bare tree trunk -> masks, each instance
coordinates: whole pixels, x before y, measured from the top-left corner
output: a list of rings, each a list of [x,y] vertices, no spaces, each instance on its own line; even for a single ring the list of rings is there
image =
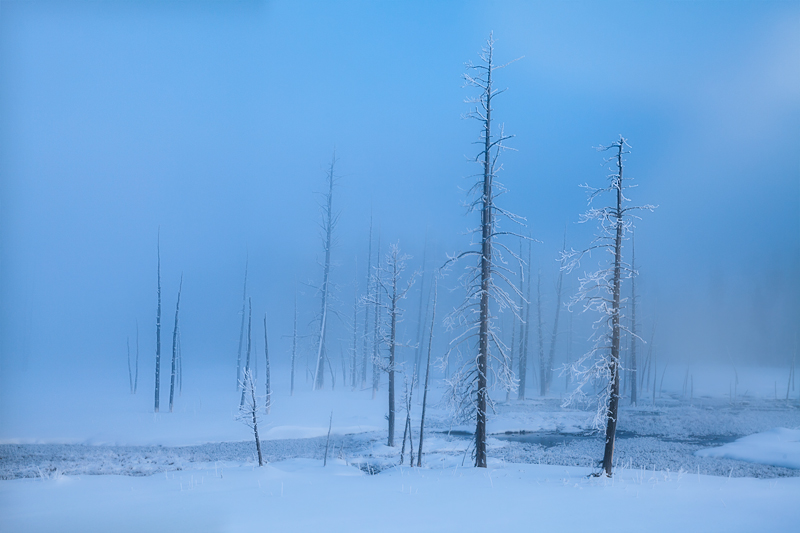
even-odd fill
[[[160,389],[160,373],[161,351],[161,287],[160,264],[160,229],[159,227],[157,252],[158,260],[158,295],[156,343],[155,386],[154,412],[159,413]]]
[[[329,281],[331,262],[332,232],[333,234],[334,219],[332,209],[332,196],[334,181],[334,168],[336,161],[335,152],[330,164],[328,175],[328,191],[326,195],[326,204],[324,212],[324,220],[323,225],[325,233],[325,259],[323,269],[323,281],[321,289],[321,321],[320,325],[318,353],[314,386],[315,390],[324,389],[324,358],[327,328],[328,303],[329,291]]]
[[[368,360],[368,338],[370,311],[370,306],[365,304],[364,330],[362,351],[361,382],[362,389],[366,388]],[[371,214],[370,221],[368,254],[367,273],[367,278],[366,293],[370,294],[371,287],[372,265],[372,227],[373,223]]]
[[[372,399],[375,399],[380,386],[380,337],[381,303],[381,294],[379,288],[379,284],[376,277],[375,286],[374,330],[373,335],[373,353],[372,360],[373,364],[372,387]],[[380,258],[380,238],[379,236],[377,251],[377,257]]]
[[[354,391],[357,386],[357,369],[358,355],[357,351],[358,337],[358,324],[357,320],[358,308],[358,289],[357,276],[358,272],[357,267],[357,260],[356,263],[356,278],[354,284],[354,303],[353,326],[353,340],[352,353],[351,376],[351,386]]]
[[[421,468],[422,464],[423,437],[425,420],[427,398],[430,373],[430,368],[432,345],[436,311],[436,307],[438,292],[438,279],[434,277],[433,298],[433,306],[428,343],[428,348],[423,396],[421,418],[420,426],[419,447],[417,457],[417,466]]]
[[[243,296],[241,313],[242,319],[240,328],[239,343],[237,353],[237,391],[242,381],[242,370],[241,366],[244,340],[246,319],[245,315],[247,299],[247,284],[249,260],[249,254],[246,258],[246,264],[244,280]]]
[[[559,322],[560,310],[562,303],[563,273],[563,269],[560,269],[557,282],[556,293],[556,308],[554,318],[553,332],[552,333],[545,377],[545,393],[549,393],[552,382],[554,361],[555,357],[555,350],[557,339]],[[566,232],[561,250],[566,251],[565,241],[566,239]],[[563,268],[563,259],[561,265]]]
[[[513,370],[514,365],[515,345],[515,340],[517,319],[517,315],[518,314],[514,313],[512,319],[512,333],[510,345],[511,352],[510,357],[510,365]],[[510,401],[511,388],[507,386],[506,391],[506,402]]]
[[[130,393],[132,394],[134,393],[133,378],[133,374],[131,364],[130,350],[130,346],[129,337],[126,337],[127,359],[127,364],[129,376]]]
[[[399,296],[397,288],[398,270],[398,264],[396,258],[392,266],[392,291],[390,313],[389,364],[389,387],[388,394],[389,398],[388,433],[388,446],[393,447],[394,443],[395,417],[395,374],[396,352],[397,305]]]
[[[410,414],[408,383],[406,378],[405,388],[404,403],[408,409],[407,414],[404,425],[404,431],[400,455],[400,464],[402,465],[404,461],[404,457],[406,445],[406,441],[409,436]],[[413,466],[413,457],[411,460],[411,466]],[[413,450],[413,445],[411,447]]]
[[[530,274],[526,280],[523,262],[520,259],[520,317],[525,316],[524,320],[520,319],[519,336],[519,373],[518,400],[524,400],[526,392],[527,370],[528,331],[530,316]],[[528,266],[530,269],[530,243],[529,243]],[[526,285],[527,287],[527,299],[523,296]],[[520,257],[522,254],[522,240],[520,240]]]
[[[294,315],[293,328],[292,355],[291,360],[290,390],[290,396],[293,396],[294,387],[295,369],[296,358],[297,338],[297,294],[295,289]]]
[[[425,241],[422,260],[422,273],[419,290],[420,292],[417,319],[417,329],[415,338],[416,342],[414,361],[414,376],[416,377],[421,361],[422,337],[424,334],[424,323],[422,315],[424,296],[425,269],[428,237],[426,229]],[[412,389],[414,385],[414,382],[412,382]]]
[[[325,450],[324,457],[324,461],[323,466],[327,466],[327,459],[330,440],[330,436],[332,427],[332,410],[331,413],[329,421],[329,427],[327,435]]]
[[[483,165],[484,169],[481,220],[481,255],[480,264],[481,294],[479,312],[479,349],[477,357],[477,391],[475,449],[475,467],[487,467],[486,440],[487,404],[487,380],[489,341],[489,298],[492,268],[492,237],[494,224],[493,219],[493,177],[491,157],[491,111],[492,113],[491,100],[493,96],[492,82],[493,50],[490,46],[488,53],[487,84],[485,96],[486,101],[484,127],[484,158]]]
[[[572,351],[573,329],[573,313],[569,311],[569,319],[567,347],[567,365],[572,365]],[[569,391],[571,371],[565,371],[565,392]]]
[[[271,383],[270,362],[268,348],[267,323],[267,317],[265,313],[264,322],[265,361],[266,365],[265,367],[266,377],[266,414],[270,414],[271,408]]]
[[[139,357],[139,333],[138,318],[136,324],[136,353],[135,366],[134,387],[133,391],[135,395],[138,388],[138,371],[139,363],[138,365]]]
[[[537,273],[537,325],[539,357],[540,394],[543,398],[546,394],[546,385],[547,363],[544,356],[543,337],[543,325],[541,299],[541,273],[540,269]]]
[[[240,405],[236,419],[242,422],[253,430],[258,458],[259,467],[263,466],[264,462],[262,454],[262,450],[258,430],[259,411],[257,402],[256,391],[257,387],[255,379],[252,372],[249,367],[244,367],[241,383],[242,394],[245,401]]]
[[[636,309],[637,298],[635,285],[635,281],[637,274],[635,264],[635,242],[632,237],[632,260],[631,267],[632,271],[631,286],[631,327],[632,333],[630,345],[630,374],[631,376],[630,383],[631,405],[636,405],[638,400],[637,379],[637,354],[636,350],[637,344],[637,332]]]
[[[178,327],[179,309],[182,286],[182,274],[181,277],[177,300],[173,336],[173,349],[171,369],[170,390],[170,396],[169,407],[170,413],[173,412],[174,398],[177,370],[177,358],[178,336]]]
[[[612,339],[610,367],[611,381],[609,385],[611,390],[608,411],[604,454],[602,466],[606,476],[612,476],[613,460],[618,412],[620,387],[619,379],[620,325],[620,293],[622,258],[622,236],[623,232],[622,207],[623,168],[622,157],[624,143],[620,140],[618,147],[617,164],[619,173],[618,177],[616,210],[614,214],[616,221],[616,230],[614,250],[614,265],[612,303]]]
[[[252,406],[253,404],[252,413],[252,419],[254,434],[254,436],[256,443],[258,457],[259,467],[263,466],[263,459],[261,446],[258,432],[257,423],[257,406],[255,394],[255,383],[251,380],[250,392],[251,396]]]
[[[182,355],[181,332],[180,327],[178,327],[178,339],[177,343],[178,363],[178,388],[179,396],[182,396],[182,378],[183,374]]]
[[[248,314],[247,337],[247,344],[245,368],[245,372],[250,371],[251,340],[252,311],[252,303],[250,298],[248,298]],[[240,403],[240,408],[244,405],[246,392],[245,387],[242,387],[242,393]]]

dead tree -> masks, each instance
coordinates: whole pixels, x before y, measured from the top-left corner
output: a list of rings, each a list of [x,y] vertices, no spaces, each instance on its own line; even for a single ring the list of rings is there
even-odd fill
[[[404,382],[405,388],[403,400],[404,407],[406,411],[406,417],[404,427],[404,432],[400,456],[400,464],[403,465],[406,445],[406,439],[409,443],[410,457],[410,466],[414,467],[414,459],[413,438],[411,430],[411,414],[414,376],[412,375],[411,386],[409,386],[409,381],[407,376],[404,376]]]
[[[537,329],[539,360],[539,374],[540,396],[546,396],[546,363],[544,354],[543,331],[542,305],[541,298],[541,273],[540,269],[537,273]]]
[[[324,376],[326,353],[326,339],[329,315],[329,311],[331,256],[331,251],[333,244],[333,232],[338,220],[338,216],[334,216],[332,199],[335,180],[334,169],[337,160],[334,152],[327,175],[328,190],[324,195],[322,207],[322,227],[324,251],[323,276],[322,283],[319,288],[321,304],[316,367],[314,381],[314,390],[324,389]]]
[[[362,353],[361,378],[361,385],[362,389],[366,388],[368,360],[368,336],[370,320],[370,306],[365,306],[364,327]],[[367,271],[367,279],[366,290],[367,294],[371,294],[372,258],[372,229],[373,221],[371,215],[370,220],[369,237]]]
[[[630,377],[629,381],[630,385],[630,397],[631,405],[636,405],[638,400],[637,377],[637,356],[636,347],[638,330],[636,316],[636,306],[637,300],[635,279],[637,275],[635,261],[635,240],[632,235],[631,243],[632,247],[631,274],[631,325],[630,348],[630,367],[629,372]]]
[[[178,328],[177,349],[178,371],[178,388],[179,396],[182,396],[182,378],[183,374],[182,355],[181,334],[180,325]]]
[[[133,394],[134,392],[133,377],[133,373],[131,365],[130,346],[129,337],[126,337],[127,358],[127,362],[129,377],[130,393]]]
[[[354,281],[354,298],[353,321],[352,325],[353,335],[351,370],[351,384],[352,390],[355,390],[357,386],[357,369],[358,355],[357,351],[358,343],[358,309],[359,305],[358,290],[358,281],[357,277],[358,271],[357,267],[358,263],[356,259],[356,277]]]
[[[554,320],[545,375],[545,383],[544,390],[545,394],[549,393],[552,382],[555,357],[555,351],[558,333],[560,310],[562,305],[563,269],[559,269],[559,273],[556,288],[556,302]],[[562,253],[566,251],[566,234],[565,232],[564,241],[562,248]],[[563,259],[560,264],[563,268]]]
[[[245,367],[244,373],[241,385],[244,400],[241,404],[236,418],[252,429],[254,433],[259,467],[263,466],[263,460],[260,440],[258,430],[258,423],[260,418],[257,398],[256,393],[256,381],[249,367]]]
[[[139,359],[139,332],[138,319],[136,322],[136,348],[135,367],[134,382],[133,389],[133,393],[136,394],[138,387],[138,371],[139,367],[138,363]]]
[[[433,298],[433,304],[428,343],[427,357],[422,406],[420,426],[419,445],[417,457],[417,466],[421,468],[422,462],[423,438],[425,419],[429,380],[430,376],[431,356],[433,337],[433,332],[435,323],[436,307],[438,292],[438,277],[434,277]]]
[[[264,332],[265,363],[266,399],[265,403],[266,407],[266,414],[270,414],[271,408],[271,397],[272,393],[271,388],[271,384],[270,363],[268,347],[267,322],[267,316],[265,312],[264,323]]]
[[[382,275],[377,265],[374,269],[372,281],[374,292],[374,298],[372,302],[374,306],[373,311],[374,319],[373,340],[372,367],[372,400],[376,398],[380,383],[380,371],[381,366],[380,359],[380,333],[382,297],[378,282],[376,280],[377,276]],[[380,237],[379,235],[377,250],[378,266],[380,263]]]
[[[518,400],[524,400],[526,392],[528,348],[530,313],[530,301],[531,297],[530,290],[530,277],[529,275],[526,283],[524,262],[519,261],[520,290],[519,299],[519,304],[520,314],[524,311],[524,319],[520,319],[519,350],[518,393]],[[528,265],[530,265],[531,254],[530,243],[528,249]],[[523,295],[524,287],[527,287],[527,299]],[[520,258],[522,255],[522,240],[520,240]]]
[[[237,354],[237,388],[242,384],[242,369],[241,367],[244,341],[246,317],[245,310],[246,312],[247,294],[247,284],[249,260],[249,255],[246,259],[242,305],[241,316],[242,316]]]
[[[478,65],[467,64],[468,72],[464,75],[465,85],[478,88],[481,94],[467,101],[476,105],[467,116],[478,120],[481,126],[480,141],[481,149],[474,161],[482,168],[469,192],[473,199],[467,206],[470,212],[480,212],[480,226],[472,231],[478,240],[474,243],[480,249],[464,251],[449,258],[447,265],[466,256],[477,256],[477,264],[468,266],[461,278],[465,291],[465,300],[448,316],[448,329],[461,331],[452,341],[443,363],[445,367],[453,353],[468,352],[467,358],[449,380],[449,403],[458,418],[474,418],[476,426],[475,437],[475,467],[487,467],[486,434],[487,413],[490,403],[488,391],[488,374],[491,369],[500,373],[495,381],[503,387],[516,387],[516,380],[510,367],[507,348],[502,341],[494,324],[494,312],[510,309],[517,313],[517,307],[511,295],[496,282],[501,280],[507,283],[515,294],[519,292],[509,280],[510,274],[500,253],[501,248],[516,258],[516,254],[496,238],[503,235],[519,235],[498,229],[498,218],[503,217],[520,223],[521,219],[498,206],[495,199],[506,190],[496,179],[500,166],[497,159],[505,147],[502,143],[508,138],[500,127],[499,135],[493,135],[492,124],[493,100],[501,91],[494,88],[493,79],[495,71],[505,66],[494,63],[494,41],[491,34],[480,56],[481,61]],[[496,358],[500,365],[493,367],[490,363],[490,358]]]
[[[295,289],[294,312],[293,329],[292,350],[291,363],[290,386],[290,396],[293,396],[294,385],[295,371],[296,358],[297,342],[297,294]]]
[[[251,340],[252,311],[252,303],[250,298],[248,298],[248,313],[247,332],[246,355],[245,367],[244,368],[246,372],[250,370]],[[242,387],[242,392],[240,402],[240,408],[245,405],[246,397],[246,389]]]
[[[567,399],[568,403],[585,399],[584,387],[591,382],[602,383],[597,399],[594,425],[599,428],[605,426],[605,444],[602,468],[605,475],[610,476],[612,471],[620,391],[620,339],[623,328],[621,309],[621,286],[623,274],[630,275],[631,267],[623,261],[622,251],[623,241],[632,226],[635,210],[653,210],[654,206],[647,205],[639,207],[627,206],[624,191],[628,188],[624,182],[631,179],[623,177],[624,154],[630,153],[624,149],[629,146],[624,138],[620,136],[619,140],[599,150],[616,152],[608,161],[614,166],[607,186],[599,189],[588,187],[590,208],[581,218],[581,222],[598,221],[598,233],[590,246],[582,251],[571,250],[562,257],[567,260],[565,270],[569,272],[578,266],[581,258],[595,250],[605,251],[611,257],[601,262],[599,270],[584,275],[579,281],[579,288],[570,305],[582,302],[584,310],[597,311],[601,317],[595,322],[594,346],[572,366],[573,373],[577,378],[577,387]],[[592,202],[605,193],[611,193],[616,199],[611,206],[598,208],[592,207]]]
[[[176,384],[178,347],[178,329],[179,309],[182,287],[182,279],[183,275],[181,275],[177,300],[173,334],[173,344],[171,369],[170,388],[170,398],[169,407],[171,413],[173,411],[175,384]]]
[[[161,290],[160,261],[160,229],[159,227],[157,247],[157,285],[158,301],[156,327],[156,353],[155,376],[155,387],[154,412],[159,413],[160,393],[160,373],[161,351]]]
[[[426,230],[425,241],[423,252],[421,274],[419,293],[419,300],[417,318],[417,325],[415,338],[414,369],[415,380],[418,375],[418,371],[421,362],[422,338],[424,334],[424,320],[422,315],[423,307],[423,302],[425,299],[424,291],[425,283],[427,246],[428,238]],[[412,382],[412,388],[416,383]]]
[[[416,273],[412,274],[404,287],[399,286],[401,276],[406,268],[406,262],[411,256],[401,253],[397,244],[392,244],[386,256],[384,262],[377,267],[373,280],[378,292],[368,303],[376,304],[378,308],[386,312],[386,323],[380,328],[381,342],[388,348],[388,361],[382,361],[376,357],[372,364],[388,374],[389,381],[388,388],[388,435],[387,446],[394,446],[395,418],[395,375],[398,369],[396,358],[396,350],[398,346],[397,335],[397,326],[402,317],[404,311],[399,305],[414,284]]]

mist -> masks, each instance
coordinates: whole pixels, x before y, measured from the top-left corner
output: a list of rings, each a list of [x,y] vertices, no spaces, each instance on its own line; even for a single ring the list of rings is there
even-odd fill
[[[354,296],[365,292],[369,223],[384,253],[392,242],[411,255],[408,271],[430,272],[467,246],[478,219],[464,208],[474,177],[479,127],[468,119],[462,74],[492,30],[499,62],[518,60],[498,72],[495,118],[512,137],[502,159],[503,206],[526,219],[521,231],[534,237],[532,270],[541,272],[544,324],[552,324],[560,244],[582,249],[591,241],[595,228],[578,222],[587,200],[579,184],[602,186],[608,172],[598,148],[624,135],[632,147],[625,172],[636,180],[631,201],[658,205],[635,223],[641,332],[663,361],[788,366],[797,346],[800,294],[800,58],[799,9],[795,3],[682,3],[647,5],[636,3],[316,3],[248,2],[160,3],[4,2],[0,8],[2,71],[0,85],[1,267],[0,378],[2,417],[21,408],[16,399],[32,383],[90,394],[94,387],[127,388],[126,343],[139,326],[142,391],[151,389],[155,332],[157,239],[160,233],[165,329],[170,327],[180,275],[184,278],[180,328],[187,382],[206,371],[228,375],[233,385],[245,263],[257,325],[267,314],[275,371],[286,380],[296,292],[302,336],[313,334],[321,275],[320,204],[328,165],[336,154],[334,208],[339,217],[333,252],[334,310],[351,317]],[[414,340],[420,280],[408,297],[401,336]],[[573,353],[585,349],[593,320],[574,310]],[[459,265],[442,282],[444,310],[459,301]],[[350,326],[344,318],[332,324],[332,354],[347,350]],[[595,255],[564,280],[569,290],[603,258]],[[447,350],[448,334],[437,323],[437,355]],[[300,344],[307,358],[312,340]]]

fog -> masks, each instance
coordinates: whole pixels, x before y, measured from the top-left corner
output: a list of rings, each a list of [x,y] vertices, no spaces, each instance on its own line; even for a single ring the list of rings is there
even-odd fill
[[[127,391],[126,340],[140,331],[140,390],[151,395],[155,337],[157,239],[160,232],[165,331],[170,331],[179,279],[182,274],[181,333],[186,380],[208,369],[234,380],[245,262],[257,325],[268,315],[274,366],[284,375],[290,353],[294,297],[297,290],[301,335],[312,335],[321,277],[320,203],[330,160],[336,155],[334,209],[340,216],[333,255],[334,308],[345,317],[332,325],[332,355],[347,349],[355,289],[365,291],[370,217],[384,254],[390,242],[412,255],[408,270],[427,269],[424,291],[448,254],[467,249],[478,214],[465,214],[480,125],[464,118],[475,90],[463,87],[464,62],[474,61],[492,30],[499,63],[521,58],[497,73],[496,86],[509,89],[495,101],[495,118],[513,137],[502,160],[503,206],[523,217],[534,239],[532,268],[542,273],[544,331],[552,328],[559,249],[565,230],[568,247],[587,247],[596,228],[578,222],[587,200],[579,184],[602,185],[608,171],[595,147],[626,137],[632,147],[625,172],[636,181],[630,200],[659,206],[635,223],[640,329],[665,361],[789,366],[800,322],[800,8],[796,2],[679,3],[351,2],[179,2],[163,3],[3,2],[0,6],[0,303],[0,413],[19,407],[13,398],[31,383],[75,383],[75,393],[97,378]],[[408,297],[401,336],[414,340],[420,281]],[[443,313],[461,298],[457,279],[463,264],[442,280]],[[573,330],[574,354],[585,348],[594,316],[576,315]],[[582,271],[594,269],[602,257],[596,254],[564,281],[573,290]],[[439,323],[435,349],[441,356],[449,339]],[[563,361],[565,337],[562,333],[557,361]],[[161,331],[166,353],[172,337]]]

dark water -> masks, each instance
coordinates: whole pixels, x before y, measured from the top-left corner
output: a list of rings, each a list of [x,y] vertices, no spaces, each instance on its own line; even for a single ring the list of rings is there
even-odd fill
[[[603,435],[599,433],[568,433],[546,432],[526,432],[509,432],[502,434],[495,434],[490,436],[497,439],[530,444],[536,444],[545,448],[549,448],[582,440],[595,440],[602,439]],[[740,436],[730,435],[711,435],[693,436],[671,437],[667,435],[643,435],[628,431],[619,431],[615,434],[617,439],[622,440],[636,438],[652,438],[660,441],[693,444],[705,447],[718,446],[736,440]]]

